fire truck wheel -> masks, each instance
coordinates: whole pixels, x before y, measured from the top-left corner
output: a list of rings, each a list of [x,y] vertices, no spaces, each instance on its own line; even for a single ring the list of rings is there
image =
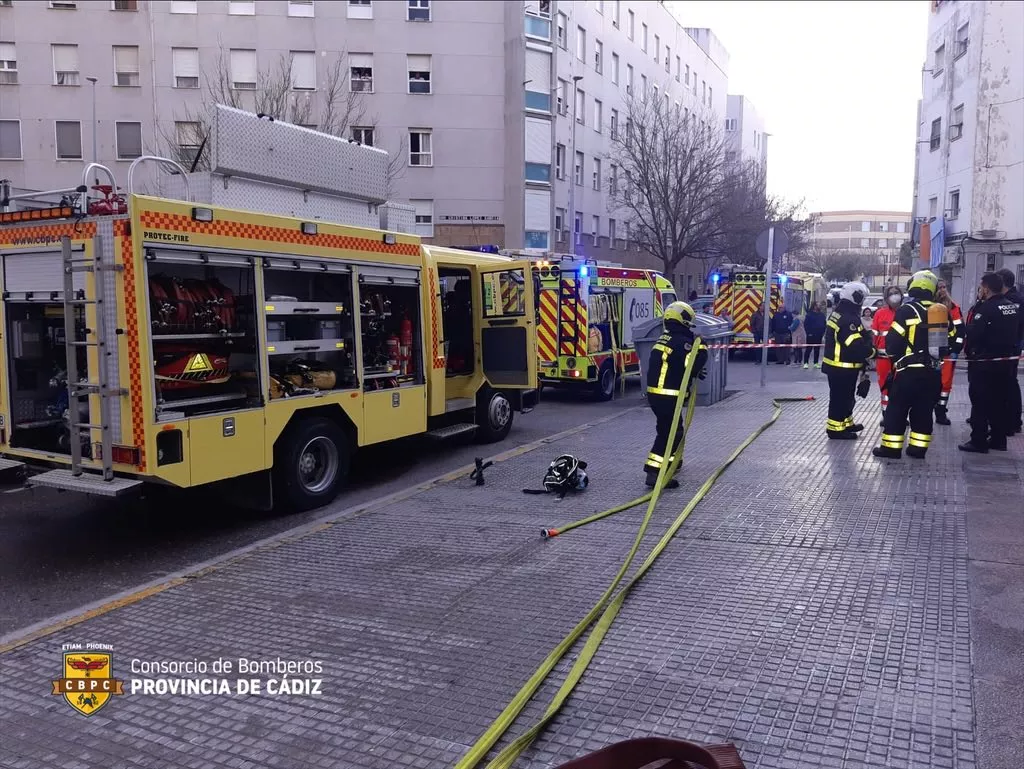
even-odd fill
[[[349,470],[350,449],[347,437],[337,424],[323,417],[316,417],[293,424],[281,438],[275,448],[274,479],[275,501],[287,509],[298,512],[313,509],[327,504],[334,499]]]
[[[491,443],[501,441],[508,435],[513,423],[513,410],[512,405],[507,396],[501,391],[485,388],[477,395],[477,439],[483,443]]]
[[[598,401],[607,401],[612,399],[615,391],[616,379],[614,368],[610,361],[606,361],[600,368],[596,382],[594,393]]]

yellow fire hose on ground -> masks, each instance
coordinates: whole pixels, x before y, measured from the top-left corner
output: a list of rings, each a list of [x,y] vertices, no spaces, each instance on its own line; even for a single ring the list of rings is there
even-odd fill
[[[648,555],[636,573],[609,603],[616,588],[623,579],[638,551],[666,481],[673,476],[681,463],[685,440],[692,418],[696,397],[692,369],[700,345],[695,345],[686,362],[686,369],[675,408],[667,447],[674,445],[685,393],[689,392],[684,437],[670,462],[663,463],[653,491],[632,501],[555,529],[545,529],[541,534],[549,538],[627,510],[648,500],[648,506],[630,550],[611,583],[591,610],[549,654],[511,701],[457,765],[455,769],[471,769],[477,766],[497,741],[505,734],[527,703],[557,664],[596,619],[597,623],[563,683],[539,721],[506,747],[488,764],[486,769],[508,769],[561,708],[585,673],[630,591],[644,576],[694,509],[707,494],[722,474],[757,437],[778,420],[782,410],[781,403],[814,400],[811,396],[799,398],[777,398],[773,400],[774,413],[766,422],[753,431],[705,481]]]

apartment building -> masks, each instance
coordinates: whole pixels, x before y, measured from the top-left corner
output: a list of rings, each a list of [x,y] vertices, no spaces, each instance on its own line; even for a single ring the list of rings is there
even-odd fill
[[[729,94],[727,98],[725,123],[726,155],[726,162],[740,162],[755,161],[763,167],[767,166],[768,134],[765,130],[764,122],[750,99],[743,95]]]
[[[728,56],[709,30],[685,30],[660,2],[613,0],[486,2],[435,0],[0,0],[0,174],[17,189],[40,190],[69,186],[85,160],[99,160],[124,181],[130,161],[145,153],[193,157],[200,141],[198,118],[207,104],[226,93],[237,106],[254,111],[282,81],[301,124],[322,129],[328,103],[347,113],[346,136],[398,155],[393,197],[415,205],[420,234],[438,243],[453,245],[496,244],[512,248],[566,248],[572,207],[581,245],[598,257],[637,262],[644,256],[626,248],[625,214],[609,211],[604,181],[614,171],[606,158],[628,89],[652,89],[693,110],[701,107],[725,115]]]
[[[1024,4],[1016,0],[982,0],[975,2],[932,0],[916,141],[914,212],[918,235],[928,226],[918,250],[926,249],[930,264],[950,280],[955,300],[969,304],[982,273],[1004,267],[1014,270],[1024,283]]]
[[[870,267],[866,276],[870,287],[880,289],[902,274],[899,264],[899,255],[902,244],[910,239],[913,227],[911,214],[906,212],[871,210],[812,212],[810,216],[813,226],[810,236],[813,248],[821,253],[842,252],[870,257]]]

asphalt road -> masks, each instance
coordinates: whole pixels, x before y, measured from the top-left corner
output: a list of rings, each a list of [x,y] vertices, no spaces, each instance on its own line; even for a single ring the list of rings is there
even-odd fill
[[[439,443],[418,439],[362,451],[354,462],[351,484],[330,507],[302,514],[286,516],[235,509],[199,491],[177,492],[163,490],[140,501],[124,503],[43,489],[27,490],[19,486],[0,485],[0,636],[63,613],[324,516],[333,508],[340,510],[400,490],[471,463],[475,456],[489,456],[642,403],[635,379],[622,398],[603,403],[557,391],[545,391],[543,404],[527,415],[517,415],[511,434],[503,443],[481,446],[470,441]]]

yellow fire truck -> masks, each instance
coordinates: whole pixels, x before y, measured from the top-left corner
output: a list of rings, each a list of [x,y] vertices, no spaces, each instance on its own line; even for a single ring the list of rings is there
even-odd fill
[[[540,383],[545,386],[572,387],[589,390],[597,399],[608,400],[613,397],[617,379],[641,370],[632,334],[636,327],[661,315],[664,307],[676,299],[676,293],[670,281],[657,271],[626,268],[570,255],[553,254],[540,256],[529,251],[500,251],[503,255],[530,259],[539,299],[537,303],[537,328]]]
[[[91,163],[79,187],[36,196],[4,196],[0,227],[0,468],[45,464],[56,469],[29,477],[29,483],[114,497],[150,482],[184,488],[231,481],[251,505],[309,509],[330,502],[343,483],[356,448],[423,433],[439,438],[475,431],[486,442],[507,436],[515,409],[528,410],[535,398],[537,362],[533,287],[528,262],[422,245],[419,238],[399,231],[334,224],[304,214],[336,208],[347,199],[317,184],[305,190],[308,209],[301,216],[261,213],[204,202],[131,194],[131,168],[127,194],[121,195],[109,170]],[[255,201],[265,180],[224,179],[208,185],[210,175],[186,174],[181,167],[171,181],[209,198],[233,189],[236,196]],[[365,162],[375,174],[381,160],[372,150],[316,133],[320,160],[333,152],[342,170]],[[270,146],[280,154],[296,126],[262,123],[241,113],[227,116],[259,139],[251,147]],[[281,202],[289,190],[282,185],[269,205],[299,207],[304,195]],[[386,211],[393,221],[406,214],[412,231],[413,208],[394,205]],[[239,171],[222,146],[218,167]],[[95,173],[107,176],[107,185],[91,185]],[[57,205],[39,205],[40,199],[57,195]],[[352,210],[368,212],[364,199]]]

